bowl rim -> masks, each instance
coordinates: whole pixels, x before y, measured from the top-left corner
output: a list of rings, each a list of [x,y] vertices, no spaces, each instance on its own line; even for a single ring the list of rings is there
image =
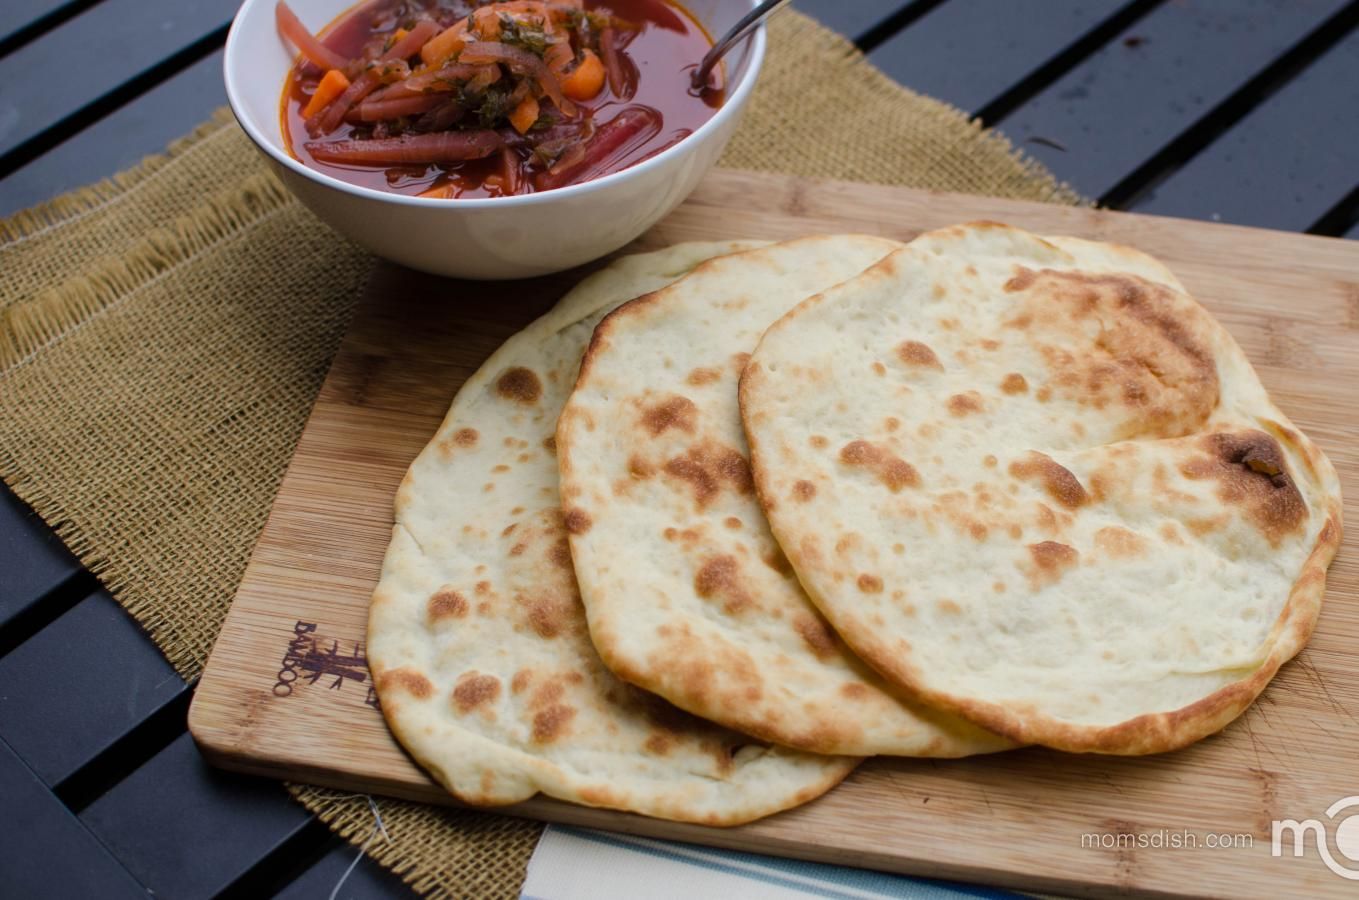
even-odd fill
[[[765,23],[761,23],[750,36],[750,61],[740,79],[716,113],[694,131],[663,151],[627,168],[592,180],[547,191],[506,197],[455,199],[427,198],[382,191],[353,184],[306,166],[261,132],[242,110],[243,102],[238,93],[233,75],[233,60],[242,50],[241,24],[247,9],[276,0],[244,0],[233,19],[224,45],[223,74],[228,103],[235,119],[255,144],[277,163],[319,185],[359,197],[419,208],[464,209],[508,208],[512,206],[527,206],[572,198],[638,177],[690,152],[701,139],[722,127],[722,123],[743,108],[758,79],[764,59],[767,40]],[[759,0],[744,0],[752,8]],[[345,10],[353,8],[357,3],[349,2]]]

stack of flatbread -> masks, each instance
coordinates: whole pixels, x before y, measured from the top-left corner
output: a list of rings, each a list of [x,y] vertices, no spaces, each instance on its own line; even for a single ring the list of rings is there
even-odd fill
[[[956,757],[1036,744],[1077,752],[1140,754],[1172,750],[1215,732],[1239,715],[1310,636],[1340,533],[1339,483],[1329,462],[1270,401],[1239,347],[1159,262],[1129,249],[980,223],[928,233],[905,245],[869,236],[819,236],[777,243],[690,244],[619,260],[583,282],[546,315],[502,346],[466,384],[398,491],[394,532],[371,608],[368,651],[384,713],[399,741],[450,792],[471,804],[508,804],[541,792],[564,800],[713,825],[737,824],[805,802],[834,786],[866,755]]]

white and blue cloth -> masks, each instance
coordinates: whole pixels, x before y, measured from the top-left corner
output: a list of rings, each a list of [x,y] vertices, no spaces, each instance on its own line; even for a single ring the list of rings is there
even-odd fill
[[[959,898],[1014,898],[1022,896],[995,889],[906,877],[843,866],[806,862],[572,827],[547,826],[530,863],[520,900],[677,900],[681,898],[739,898],[743,900],[806,900],[813,897],[834,900],[955,900]]]

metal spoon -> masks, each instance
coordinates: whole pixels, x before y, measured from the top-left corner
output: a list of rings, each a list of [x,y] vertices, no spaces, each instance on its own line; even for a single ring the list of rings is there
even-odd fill
[[[765,0],[743,17],[711,48],[694,71],[691,78],[691,86],[693,90],[700,91],[708,87],[708,79],[712,69],[729,49],[744,39],[765,19],[786,5],[791,0]]]

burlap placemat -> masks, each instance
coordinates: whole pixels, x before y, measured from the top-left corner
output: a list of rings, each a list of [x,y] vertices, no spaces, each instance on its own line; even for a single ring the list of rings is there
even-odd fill
[[[221,113],[161,156],[101,184],[82,189],[0,223],[0,474],[40,514],[142,625],[182,675],[195,678],[205,660],[372,260],[317,221],[278,184],[229,115]],[[997,135],[986,132],[955,109],[903,89],[865,62],[849,42],[795,12],[785,12],[772,23],[768,63],[745,120],[722,161],[727,166],[1069,203],[1080,199]],[[384,799],[379,803],[387,834],[368,843],[368,852],[424,894],[442,897],[516,897],[541,825],[490,814],[442,809]],[[305,786],[289,786],[295,796],[345,837],[361,845],[373,835],[374,819],[366,799]]]

